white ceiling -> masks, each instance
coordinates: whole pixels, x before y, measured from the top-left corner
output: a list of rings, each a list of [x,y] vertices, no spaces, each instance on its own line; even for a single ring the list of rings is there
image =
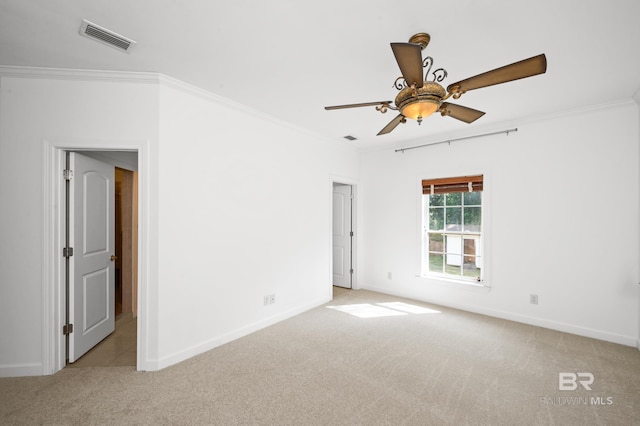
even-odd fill
[[[354,144],[361,147],[402,146],[411,141],[477,130],[531,116],[545,116],[577,108],[631,98],[640,88],[640,0],[495,0],[403,1],[375,0],[269,1],[247,0],[225,1],[199,0],[0,0],[0,65],[157,72],[176,78],[326,137],[342,141],[346,134],[359,138]],[[400,73],[388,43],[405,42],[417,32],[429,32],[432,41],[422,55],[434,57],[436,67],[444,67],[449,75],[443,85],[542,53],[547,54],[547,74],[474,91],[453,102],[487,112],[472,125],[434,114],[419,126],[413,121],[398,126],[390,135],[374,136],[397,114],[392,110],[383,115],[371,107],[326,112],[323,106],[394,99],[398,91],[391,86]],[[135,48],[127,54],[78,35],[83,18],[137,41]]]

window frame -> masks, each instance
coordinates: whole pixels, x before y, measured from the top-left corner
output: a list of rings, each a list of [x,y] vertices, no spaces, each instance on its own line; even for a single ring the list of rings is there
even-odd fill
[[[420,260],[419,264],[420,270],[419,277],[447,283],[456,283],[479,287],[489,287],[486,283],[488,262],[487,257],[488,252],[487,248],[487,237],[486,233],[488,220],[488,198],[486,189],[488,180],[486,173],[479,173],[474,175],[466,174],[459,174],[453,178],[420,179],[420,207],[419,212],[420,218],[419,222]],[[443,272],[436,272],[430,271],[429,264],[429,237],[428,239],[429,227],[429,198],[422,184],[426,180],[439,180],[460,179],[478,176],[482,176],[482,181],[481,186],[482,198],[480,203],[481,213],[481,220],[479,233],[472,233],[466,234],[462,231],[447,232],[443,232],[443,235],[460,235],[464,239],[464,235],[474,236],[478,236],[481,254],[480,273],[479,277],[465,277],[461,271],[461,275],[456,275]],[[461,254],[464,257],[464,248]]]

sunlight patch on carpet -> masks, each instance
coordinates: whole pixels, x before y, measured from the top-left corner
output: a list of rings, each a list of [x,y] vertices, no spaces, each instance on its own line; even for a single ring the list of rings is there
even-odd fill
[[[390,302],[386,303],[379,303],[378,305],[397,310],[413,314],[438,314],[442,312],[440,311],[415,305],[413,305],[401,302]]]
[[[327,308],[347,313],[360,318],[372,318],[392,316],[399,316],[411,314],[442,313],[439,311],[401,302],[390,302],[386,303],[371,304],[367,303],[363,304],[338,305],[334,306],[327,306]]]

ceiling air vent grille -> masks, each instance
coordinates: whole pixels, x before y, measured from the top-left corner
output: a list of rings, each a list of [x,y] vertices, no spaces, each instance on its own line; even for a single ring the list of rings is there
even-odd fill
[[[86,37],[91,38],[102,43],[110,46],[122,51],[129,52],[135,44],[135,41],[122,36],[112,31],[106,29],[86,20],[83,20],[80,30],[80,34]]]

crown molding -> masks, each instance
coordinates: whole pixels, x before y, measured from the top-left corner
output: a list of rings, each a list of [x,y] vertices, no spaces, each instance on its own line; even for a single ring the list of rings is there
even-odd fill
[[[112,81],[142,83],[152,83],[157,84],[160,77],[160,73],[142,72],[131,72],[100,70],[73,69],[61,68],[26,67],[18,66],[6,66],[0,65],[0,77],[33,78],[71,80],[100,81]]]

